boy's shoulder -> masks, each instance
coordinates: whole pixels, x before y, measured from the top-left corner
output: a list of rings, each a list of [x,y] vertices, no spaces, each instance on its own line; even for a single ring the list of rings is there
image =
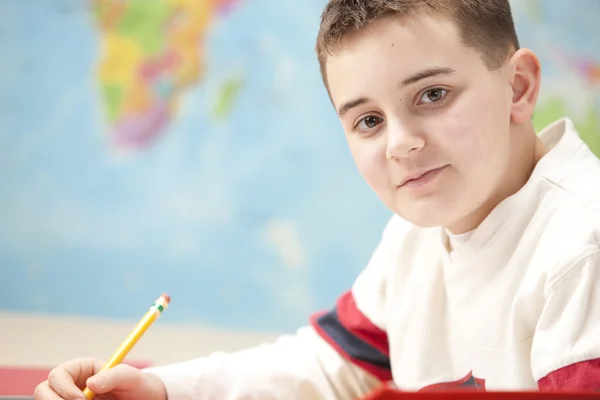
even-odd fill
[[[582,188],[580,191],[577,184],[569,188],[571,182],[567,180],[564,185],[560,185],[556,182],[549,180],[540,183],[540,189],[538,193],[537,206],[528,221],[523,221],[523,232],[515,232],[521,235],[516,248],[526,254],[531,254],[530,267],[537,265],[541,268],[550,281],[562,275],[575,266],[591,256],[600,254],[600,190],[596,189]],[[600,170],[596,177],[600,183]]]
[[[542,140],[550,141],[552,148],[546,160],[542,159],[541,170],[529,184],[534,187],[520,206],[529,209],[522,213],[520,224],[523,228],[523,232],[513,232],[521,235],[521,245],[526,245],[536,249],[536,253],[547,260],[548,266],[552,265],[559,270],[567,268],[578,260],[592,254],[600,253],[600,161],[579,136],[573,125],[569,119],[562,119],[541,133]],[[557,134],[562,129],[562,136]]]
[[[579,224],[584,225],[593,230],[600,230],[600,159],[595,155],[581,138],[570,120],[565,118],[554,123],[540,134],[542,140],[547,141],[552,148],[547,160],[542,159],[541,163],[546,162],[537,178],[536,203],[539,212],[548,214],[549,218],[565,223],[565,228]],[[556,133],[562,130],[563,134],[556,139]]]

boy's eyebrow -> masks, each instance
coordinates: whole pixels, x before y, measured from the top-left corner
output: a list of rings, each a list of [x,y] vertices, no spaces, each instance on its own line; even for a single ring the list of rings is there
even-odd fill
[[[421,80],[431,77],[443,75],[447,75],[451,74],[455,72],[455,70],[451,68],[441,67],[433,67],[418,72],[410,76],[402,81],[400,86],[404,87],[408,85],[413,84]]]
[[[444,75],[449,75],[455,72],[455,70],[451,68],[443,67],[433,67],[418,72],[410,76],[402,81],[400,86],[404,87],[417,82],[426,78]],[[362,97],[347,102],[343,104],[339,107],[338,111],[338,115],[341,117],[351,109],[359,106],[369,102],[369,99]]]
[[[355,99],[347,102],[340,106],[338,110],[338,114],[341,118],[347,112],[351,109],[357,107],[366,103],[370,100],[364,97],[360,97],[362,98]]]

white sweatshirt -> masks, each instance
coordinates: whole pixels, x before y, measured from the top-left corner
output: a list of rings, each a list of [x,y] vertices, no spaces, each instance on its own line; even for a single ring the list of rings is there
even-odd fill
[[[482,390],[577,389],[600,389],[600,162],[578,136],[570,120],[563,119],[546,128],[539,136],[551,150],[538,164],[529,180],[521,190],[498,205],[479,227],[467,235],[451,238],[455,247],[449,252],[448,236],[443,228],[418,228],[395,216],[391,219],[372,258],[351,289],[340,298],[332,310],[314,315],[309,326],[274,343],[231,354],[217,354],[183,363],[148,369],[163,380],[170,400],[243,399],[349,399],[362,397],[382,383],[391,384],[403,390],[430,390],[439,388],[468,387]]]

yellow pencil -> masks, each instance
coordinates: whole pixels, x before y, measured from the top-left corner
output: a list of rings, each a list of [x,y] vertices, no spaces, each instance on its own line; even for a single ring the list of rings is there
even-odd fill
[[[139,322],[133,330],[116,351],[111,358],[102,368],[99,372],[113,367],[122,362],[132,348],[151,325],[161,314],[168,306],[170,302],[170,296],[166,294],[162,294],[154,303],[149,310]],[[95,394],[90,389],[86,387],[83,392],[87,399],[92,399]]]

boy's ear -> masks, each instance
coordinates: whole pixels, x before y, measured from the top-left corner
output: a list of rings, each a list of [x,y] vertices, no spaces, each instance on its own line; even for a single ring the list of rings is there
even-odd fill
[[[530,49],[518,49],[510,59],[511,83],[513,96],[512,96],[511,119],[516,123],[522,123],[530,121],[534,112],[540,88],[541,74],[541,65],[536,55]]]

